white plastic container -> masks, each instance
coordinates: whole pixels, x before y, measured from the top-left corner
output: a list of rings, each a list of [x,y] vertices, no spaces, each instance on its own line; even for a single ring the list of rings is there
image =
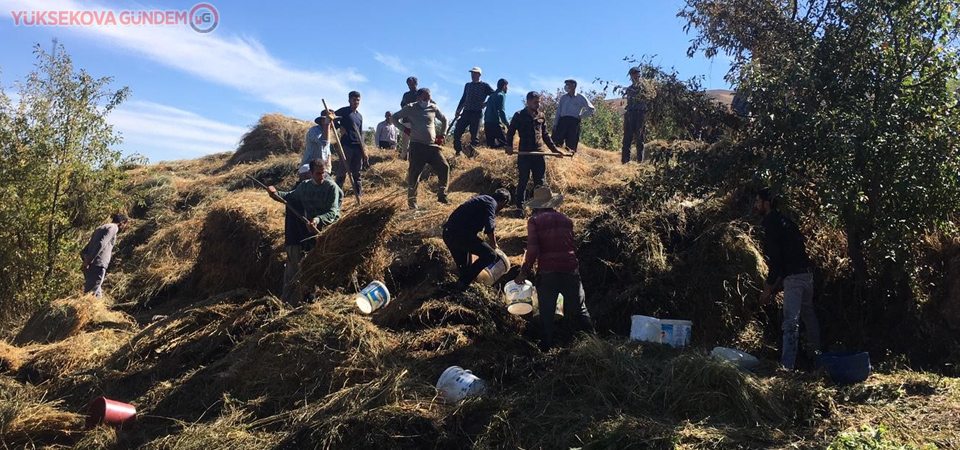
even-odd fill
[[[518,315],[523,315],[528,314],[533,311],[534,297],[536,292],[532,282],[526,279],[523,285],[518,285],[512,280],[505,285],[504,290],[508,304],[507,309],[511,314]]]
[[[472,374],[471,370],[465,370],[459,366],[450,366],[441,375],[437,383],[436,387],[444,401],[448,403],[455,403],[469,396],[483,394],[486,390],[486,383],[478,377]]]
[[[661,319],[662,343],[675,348],[682,348],[689,344],[690,340],[693,322],[685,320],[675,320]]]
[[[660,319],[652,317],[640,315],[633,315],[631,318],[631,326],[630,339],[633,340],[659,343],[663,343],[663,333]]]
[[[744,369],[752,369],[758,366],[759,362],[757,358],[745,352],[731,348],[721,347],[716,347],[711,350],[710,354],[712,357],[730,362]]]
[[[511,266],[507,256],[504,252],[499,249],[496,250],[497,259],[481,271],[477,278],[477,280],[486,285],[491,286],[499,280],[506,272],[510,270]]]
[[[370,314],[377,309],[389,303],[391,299],[390,293],[385,285],[379,281],[373,281],[360,292],[356,298],[356,303],[361,312],[365,314]]]

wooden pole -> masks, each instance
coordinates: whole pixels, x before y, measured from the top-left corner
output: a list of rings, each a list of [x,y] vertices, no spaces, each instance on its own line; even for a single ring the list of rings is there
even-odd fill
[[[342,146],[338,131],[334,126],[333,133],[337,144],[338,152],[343,170],[347,171],[351,182],[358,205],[361,203],[360,193],[358,187],[349,172],[347,161]],[[332,125],[335,117],[334,113],[329,109],[324,99],[321,99],[324,108],[324,112]]]

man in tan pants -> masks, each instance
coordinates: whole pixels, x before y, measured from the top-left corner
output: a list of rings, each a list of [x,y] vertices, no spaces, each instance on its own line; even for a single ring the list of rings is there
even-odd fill
[[[430,90],[422,87],[418,92],[417,102],[406,105],[399,111],[393,114],[393,121],[399,128],[410,128],[409,166],[407,179],[408,185],[408,206],[412,209],[417,209],[417,190],[420,176],[425,165],[429,164],[439,177],[438,201],[445,204],[449,203],[446,194],[448,180],[449,166],[441,152],[441,146],[444,142],[444,136],[448,125],[447,119],[440,110],[436,103],[432,102]],[[435,120],[440,120],[440,129],[436,130]]]

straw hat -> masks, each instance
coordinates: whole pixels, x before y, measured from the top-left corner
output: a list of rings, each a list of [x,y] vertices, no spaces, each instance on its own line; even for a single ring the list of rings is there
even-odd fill
[[[525,206],[534,209],[553,208],[562,204],[564,199],[563,194],[554,194],[549,187],[539,187],[534,190],[534,194],[532,199],[526,202]]]

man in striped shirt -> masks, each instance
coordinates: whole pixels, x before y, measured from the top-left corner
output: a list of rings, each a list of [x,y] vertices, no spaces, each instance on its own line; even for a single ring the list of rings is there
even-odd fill
[[[541,349],[546,350],[552,346],[553,323],[558,295],[562,294],[564,299],[564,311],[575,318],[584,331],[592,333],[594,329],[590,316],[585,304],[585,293],[579,276],[579,263],[575,254],[576,242],[573,232],[573,223],[571,219],[554,209],[563,202],[563,194],[555,194],[547,187],[541,187],[534,190],[534,197],[525,205],[534,211],[527,222],[528,235],[525,258],[519,274],[514,281],[518,284],[523,284],[529,276],[534,263],[537,263],[537,289],[540,315],[544,333],[541,342]]]

